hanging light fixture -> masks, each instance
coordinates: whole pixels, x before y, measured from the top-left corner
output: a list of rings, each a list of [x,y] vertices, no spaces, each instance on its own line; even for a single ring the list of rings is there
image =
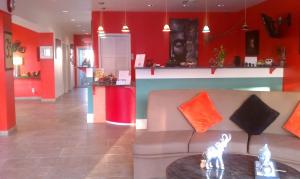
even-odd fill
[[[207,0],[205,0],[205,24],[203,28],[202,33],[209,33],[210,31],[208,24],[208,21],[207,23],[208,19],[207,16],[208,12],[207,7]]]
[[[121,31],[125,33],[126,33],[130,32],[129,27],[127,25],[127,5],[126,0],[124,0],[125,6],[125,12],[124,10],[125,19],[124,20],[125,22],[123,26]]]
[[[102,37],[106,36],[105,35],[105,33],[102,22],[103,22],[103,12],[105,8],[102,8],[102,11],[100,11],[100,18],[99,22],[100,20],[99,26],[97,31],[99,36]]]
[[[249,28],[247,24],[247,0],[244,0],[244,8],[245,18],[244,16],[245,19],[244,24],[242,26],[242,30],[246,31],[250,29]]]
[[[169,26],[168,23],[168,14],[167,10],[168,12],[167,5],[168,7],[167,0],[165,0],[165,19],[166,17],[165,21],[166,20],[165,24],[163,28],[163,32],[170,32],[171,31]]]

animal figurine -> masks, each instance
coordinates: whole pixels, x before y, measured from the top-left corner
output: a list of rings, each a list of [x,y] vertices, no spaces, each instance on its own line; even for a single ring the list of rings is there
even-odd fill
[[[204,154],[206,157],[206,169],[208,170],[213,168],[213,166],[212,161],[215,160],[215,167],[218,169],[224,170],[225,169],[222,156],[223,154],[224,149],[228,146],[227,145],[231,139],[231,134],[222,134],[220,141],[216,142],[214,145],[209,147]]]

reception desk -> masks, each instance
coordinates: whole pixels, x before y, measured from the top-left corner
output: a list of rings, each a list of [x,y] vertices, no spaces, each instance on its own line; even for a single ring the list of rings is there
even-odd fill
[[[137,128],[146,128],[146,124],[147,118],[146,119],[147,100],[149,93],[154,90],[173,89],[207,88],[245,90],[264,91],[281,91],[282,89],[284,68],[266,67],[261,67],[257,68],[140,68],[136,69],[136,122]]]
[[[95,84],[90,88],[88,90],[88,112],[87,123],[98,123],[105,122],[118,125],[134,125],[135,121],[135,87],[132,85],[107,85]]]

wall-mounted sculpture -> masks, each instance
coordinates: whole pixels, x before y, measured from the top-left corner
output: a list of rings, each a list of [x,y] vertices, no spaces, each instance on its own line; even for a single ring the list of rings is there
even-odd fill
[[[278,38],[282,37],[285,33],[285,32],[291,25],[291,14],[289,14],[285,17],[283,17],[281,16],[274,20],[273,18],[263,13],[264,14],[261,14],[263,22],[270,37],[277,38]]]

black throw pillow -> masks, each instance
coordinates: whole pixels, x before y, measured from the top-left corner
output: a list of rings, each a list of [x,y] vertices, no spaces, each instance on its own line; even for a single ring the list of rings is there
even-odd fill
[[[279,112],[278,112],[271,108],[255,95],[251,95],[233,114],[230,118],[230,120],[231,120],[250,135],[258,135],[262,133],[279,115]]]

